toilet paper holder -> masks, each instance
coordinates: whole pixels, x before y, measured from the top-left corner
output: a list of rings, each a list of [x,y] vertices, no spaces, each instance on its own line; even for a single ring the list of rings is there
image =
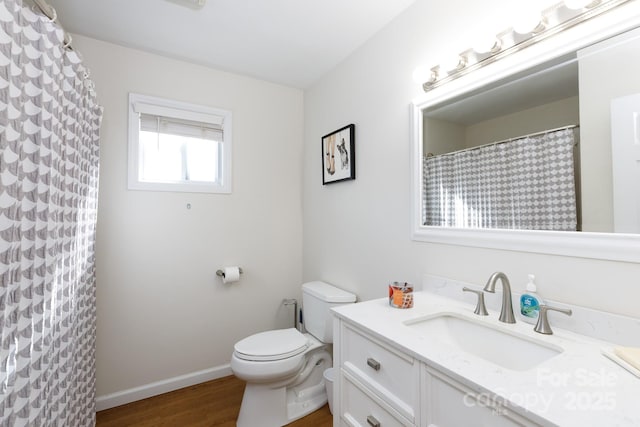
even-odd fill
[[[223,270],[220,269],[216,271],[216,275],[223,278],[225,277],[225,274]],[[238,268],[240,274],[243,274],[243,270],[242,268]]]

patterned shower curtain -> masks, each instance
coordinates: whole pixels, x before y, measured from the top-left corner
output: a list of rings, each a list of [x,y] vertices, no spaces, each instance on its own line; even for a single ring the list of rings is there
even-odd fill
[[[102,109],[97,103],[86,70],[77,54],[63,46],[63,31],[57,24],[29,8],[19,0],[1,0],[0,5],[0,320],[0,426],[93,426],[95,422],[95,276],[94,251],[98,182],[99,131]]]
[[[574,148],[577,138],[577,128],[565,128],[501,143],[425,158],[423,164],[423,225],[468,228],[488,228],[538,230],[574,231],[577,227],[577,213],[574,168]]]

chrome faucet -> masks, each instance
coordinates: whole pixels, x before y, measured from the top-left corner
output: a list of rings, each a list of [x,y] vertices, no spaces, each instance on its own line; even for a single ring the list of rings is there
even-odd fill
[[[488,314],[485,304],[483,291],[474,290],[467,287],[463,287],[463,292],[468,292],[475,293],[477,296],[477,302],[476,307],[474,311],[475,314],[483,316],[487,316]]]
[[[502,272],[495,272],[490,277],[484,288],[485,292],[495,293],[495,286],[498,279],[501,279],[503,291],[501,312],[498,320],[505,323],[516,323],[513,311],[511,290],[509,281],[506,275]]]
[[[556,311],[564,314],[570,316],[572,315],[572,310],[559,308],[546,305],[540,305],[538,319],[536,326],[535,325],[534,331],[542,334],[549,335],[553,334],[553,332],[548,321],[548,311]]]

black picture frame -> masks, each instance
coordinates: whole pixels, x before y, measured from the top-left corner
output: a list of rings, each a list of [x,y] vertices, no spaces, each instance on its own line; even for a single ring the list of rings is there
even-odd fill
[[[355,124],[350,124],[326,135],[321,138],[322,160],[322,181],[323,185],[330,184],[347,180],[355,180]]]

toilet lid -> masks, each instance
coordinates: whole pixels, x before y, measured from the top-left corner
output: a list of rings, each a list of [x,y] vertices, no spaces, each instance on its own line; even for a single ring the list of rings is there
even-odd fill
[[[309,342],[307,338],[295,328],[273,330],[255,334],[243,339],[235,344],[234,348],[236,355],[240,358],[245,360],[266,361],[279,360],[294,356],[303,352],[307,349]]]

